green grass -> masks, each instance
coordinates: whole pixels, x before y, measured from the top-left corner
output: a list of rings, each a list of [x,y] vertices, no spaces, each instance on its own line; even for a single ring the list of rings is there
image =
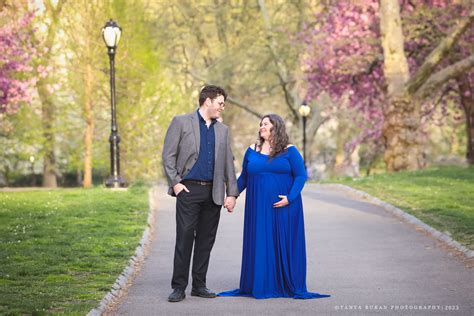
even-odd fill
[[[339,179],[330,182],[342,183],[366,192],[404,210],[440,231],[448,234],[454,239],[473,251],[474,247],[474,167],[439,167],[413,172],[403,172],[388,174],[382,174],[356,179]]]
[[[100,301],[126,265],[138,244],[145,228],[148,211],[147,187],[133,187],[126,191],[111,191],[103,188],[85,189],[63,189],[47,191],[7,192],[0,192],[0,314],[30,314],[37,315],[52,313],[84,315]]]

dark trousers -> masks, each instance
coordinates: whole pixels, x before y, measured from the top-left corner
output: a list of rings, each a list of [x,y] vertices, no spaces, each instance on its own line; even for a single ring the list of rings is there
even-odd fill
[[[172,281],[172,289],[178,288],[185,289],[188,284],[191,253],[194,245],[194,251],[192,269],[192,288],[206,287],[206,276],[208,268],[210,255],[215,239],[220,216],[221,205],[217,205],[213,202],[212,195],[212,186],[184,183],[190,192],[182,191],[177,195],[176,210],[176,241],[174,259],[174,265]]]

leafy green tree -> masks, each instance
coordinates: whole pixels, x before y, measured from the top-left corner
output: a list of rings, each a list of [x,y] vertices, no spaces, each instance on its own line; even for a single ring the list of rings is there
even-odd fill
[[[94,136],[96,121],[101,111],[107,111],[106,86],[108,79],[105,70],[106,50],[104,46],[100,31],[107,18],[106,12],[108,3],[104,1],[91,1],[80,0],[69,2],[64,9],[61,27],[65,35],[64,43],[68,50],[64,52],[64,59],[68,61],[65,66],[67,70],[67,89],[71,90],[72,101],[73,105],[68,107],[70,113],[76,112],[81,118],[80,124],[73,124],[84,131],[82,142],[77,141],[78,134],[69,136],[76,138],[73,146],[69,146],[70,156],[76,158],[68,160],[76,162],[76,169],[82,170],[78,174],[83,174],[82,185],[87,188],[92,186]],[[82,168],[78,167],[82,164]]]
[[[163,66],[165,52],[169,48],[163,45],[162,36],[168,31],[155,32],[154,25],[156,18],[147,6],[145,1],[134,0],[130,1],[120,0],[110,1],[109,13],[119,24],[123,28],[122,37],[116,56],[116,73],[119,134],[121,138],[121,158],[124,174],[127,181],[131,181],[139,179],[156,180],[161,174],[161,152],[165,133],[169,123],[174,115],[188,111],[192,105],[180,81]],[[101,135],[108,134],[110,124],[101,128]],[[103,156],[108,149],[102,147],[101,152]]]
[[[183,82],[190,94],[199,89],[204,82],[223,86],[229,93],[228,103],[231,104],[224,113],[224,120],[233,131],[234,146],[238,147],[236,156],[239,157],[249,143],[255,140],[258,121],[263,113],[274,112],[281,114],[285,118],[295,141],[301,136],[300,119],[298,109],[305,96],[304,78],[299,64],[301,48],[296,36],[304,26],[304,22],[322,8],[318,1],[275,1],[270,3],[245,0],[233,1],[193,1],[189,0],[170,3],[158,2],[152,7],[158,17],[156,29],[167,29],[163,40],[167,50],[166,58],[169,62],[166,66],[173,71],[174,76]],[[324,120],[320,114],[319,107],[313,106],[313,114],[308,121],[309,143]]]
[[[35,35],[35,47],[41,54],[37,56],[36,61],[35,69],[38,79],[36,87],[41,105],[42,132],[43,138],[42,148],[43,164],[43,179],[42,183],[43,187],[57,187],[57,177],[59,174],[56,163],[56,107],[54,93],[57,87],[54,69],[54,57],[58,48],[54,46],[59,29],[59,23],[60,17],[65,1],[61,0],[54,2],[51,0],[44,1],[39,1],[35,3],[41,11],[36,16],[36,22],[35,27],[39,28]]]

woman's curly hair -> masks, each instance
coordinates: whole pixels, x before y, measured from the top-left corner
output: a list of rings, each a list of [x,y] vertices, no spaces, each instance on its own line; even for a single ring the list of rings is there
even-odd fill
[[[269,140],[270,146],[270,153],[269,157],[272,158],[286,150],[289,143],[289,137],[287,133],[284,121],[279,115],[275,114],[268,114],[263,116],[260,123],[260,127],[265,118],[268,118],[273,126],[270,130],[270,136]],[[259,132],[256,147],[259,152],[261,152],[264,141]]]

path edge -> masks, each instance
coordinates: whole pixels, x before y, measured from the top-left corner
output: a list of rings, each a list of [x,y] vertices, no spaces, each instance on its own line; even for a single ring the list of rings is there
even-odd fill
[[[474,258],[474,252],[453,239],[450,236],[435,229],[414,216],[402,210],[367,193],[363,191],[355,189],[349,186],[341,184],[319,184],[326,187],[330,187],[339,188],[344,190],[349,191],[359,197],[369,201],[372,203],[382,207],[382,208],[398,217],[403,219],[409,223],[415,225],[420,228],[425,232],[437,240],[442,242],[453,248],[461,253],[466,259],[470,259]]]
[[[149,210],[147,221],[147,227],[144,231],[141,239],[133,255],[129,260],[127,265],[118,277],[110,289],[96,307],[93,308],[86,316],[97,316],[107,314],[112,310],[115,310],[117,304],[119,304],[125,295],[127,290],[131,285],[140,270],[148,251],[147,251],[154,235],[155,227],[155,211],[157,208],[154,197],[155,195],[155,191],[159,189],[157,186],[153,186],[148,192]]]

